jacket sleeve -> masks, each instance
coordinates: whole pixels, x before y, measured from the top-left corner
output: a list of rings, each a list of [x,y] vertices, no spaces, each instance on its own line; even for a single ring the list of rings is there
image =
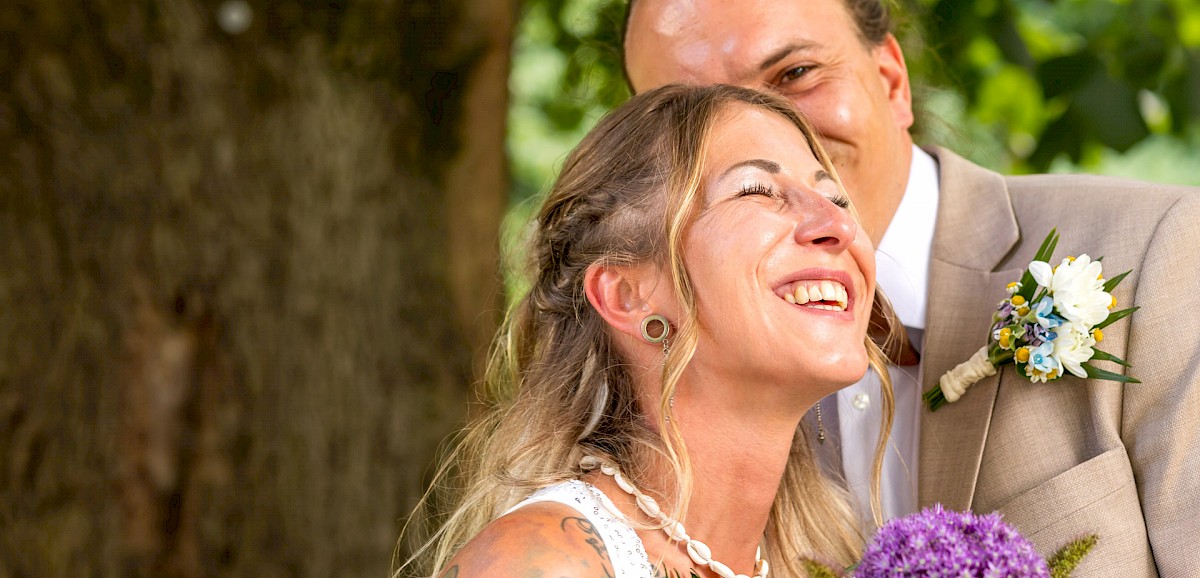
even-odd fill
[[[1136,480],[1146,526],[1158,572],[1164,576],[1192,575],[1200,565],[1200,412],[1200,216],[1200,194],[1184,193],[1164,215],[1152,236],[1136,283],[1134,303],[1141,308],[1128,319],[1130,326],[1126,360],[1133,366],[1129,373],[1143,382],[1124,387],[1121,430]]]

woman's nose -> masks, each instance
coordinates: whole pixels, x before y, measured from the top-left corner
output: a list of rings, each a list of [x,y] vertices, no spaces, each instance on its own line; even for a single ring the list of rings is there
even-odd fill
[[[795,230],[795,241],[802,245],[811,245],[834,252],[844,251],[850,246],[857,234],[858,225],[848,210],[841,207],[828,198],[818,193],[813,193],[808,202],[803,203]]]

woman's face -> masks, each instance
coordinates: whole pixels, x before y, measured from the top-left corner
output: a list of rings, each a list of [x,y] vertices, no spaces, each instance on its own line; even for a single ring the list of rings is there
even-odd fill
[[[801,131],[776,113],[738,103],[725,110],[715,124],[705,155],[702,189],[704,206],[684,238],[684,258],[694,285],[700,328],[698,349],[690,367],[741,383],[767,382],[794,389],[799,383],[809,395],[821,395],[859,380],[868,368],[864,343],[875,285],[874,249],[846,207],[847,202],[833,178],[814,157]]]

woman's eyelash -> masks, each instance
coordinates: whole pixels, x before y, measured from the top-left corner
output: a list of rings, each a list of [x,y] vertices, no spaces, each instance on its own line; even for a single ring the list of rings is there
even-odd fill
[[[762,195],[770,197],[774,197],[775,195],[771,187],[758,183],[743,185],[737,196],[740,197],[750,195]]]
[[[770,186],[759,183],[743,184],[736,196],[741,197],[751,195],[761,195],[773,198],[777,196],[774,191]],[[844,209],[848,209],[851,204],[849,198],[843,195],[828,197],[829,201],[840,208]]]

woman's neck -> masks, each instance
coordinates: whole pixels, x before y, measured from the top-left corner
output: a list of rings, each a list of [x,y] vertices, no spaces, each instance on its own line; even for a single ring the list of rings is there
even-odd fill
[[[790,455],[794,435],[802,413],[790,420],[770,419],[768,411],[760,411],[758,416],[729,412],[718,412],[692,406],[683,399],[677,399],[673,420],[677,422],[687,445],[693,468],[693,487],[685,522],[690,535],[708,544],[717,558],[740,574],[752,575],[755,550],[760,543]]]
[[[680,520],[692,538],[703,542],[711,548],[713,558],[729,566],[737,574],[754,575],[755,551],[760,543],[790,455],[796,428],[807,407],[791,399],[785,404],[771,403],[769,394],[761,396],[762,406],[750,403],[738,409],[736,400],[715,398],[705,392],[734,391],[729,384],[707,388],[681,385],[679,390],[689,392],[676,396],[671,419],[683,435],[692,464],[693,484],[686,513]],[[683,578],[688,578],[692,564],[682,544],[670,542],[662,531],[639,531],[653,563],[680,573]],[[656,460],[645,482],[653,486],[641,489],[657,497],[666,488],[673,488],[674,474],[665,460]],[[637,520],[649,521],[611,480],[596,480],[610,497],[619,496],[623,511]],[[667,495],[660,498],[668,515],[678,518],[678,509],[670,506],[673,496]],[[715,576],[705,568],[697,571],[702,576]],[[791,412],[781,405],[792,405]]]

